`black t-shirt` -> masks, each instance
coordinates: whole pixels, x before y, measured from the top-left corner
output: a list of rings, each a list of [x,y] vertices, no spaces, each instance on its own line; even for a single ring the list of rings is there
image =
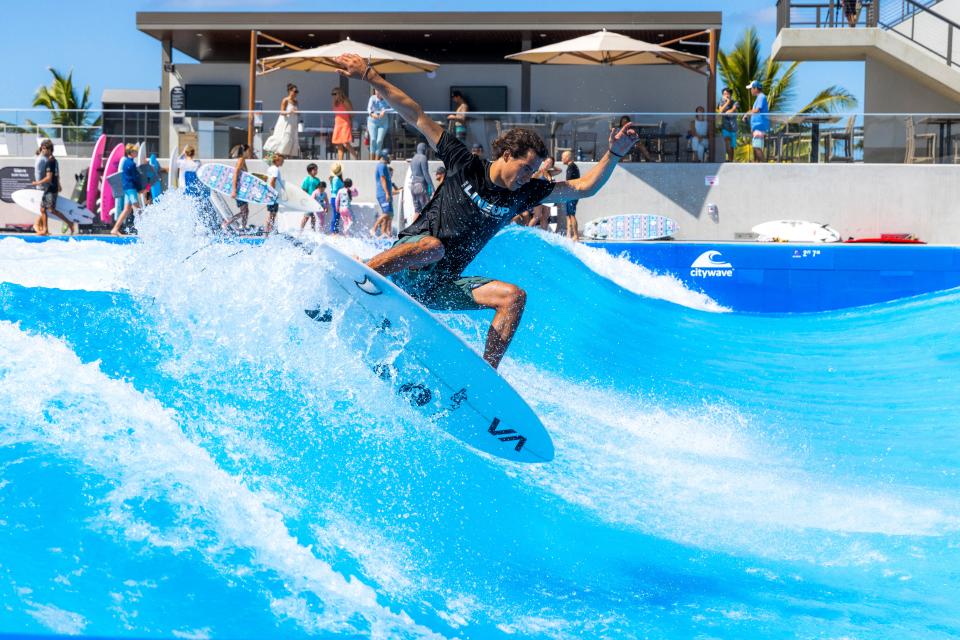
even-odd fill
[[[551,194],[554,184],[545,180],[533,179],[515,191],[499,187],[489,177],[490,162],[471,153],[464,143],[445,131],[437,144],[437,153],[446,168],[446,177],[417,220],[399,233],[400,238],[428,234],[440,240],[444,247],[444,257],[436,263],[433,273],[439,278],[456,279],[496,233],[516,215],[543,201]]]
[[[60,189],[60,177],[58,161],[52,156],[46,160],[45,173],[52,173],[52,177],[51,181],[43,185],[43,191],[46,193],[50,193],[57,194]]]

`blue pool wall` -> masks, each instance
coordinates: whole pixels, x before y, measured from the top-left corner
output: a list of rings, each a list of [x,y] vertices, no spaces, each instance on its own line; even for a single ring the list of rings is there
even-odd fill
[[[615,255],[625,255],[633,262],[657,273],[674,275],[691,289],[705,293],[721,304],[735,311],[765,313],[790,313],[834,310],[879,303],[949,289],[960,286],[960,246],[865,244],[722,243],[647,242],[643,243],[591,243],[590,246],[601,248]],[[696,269],[693,265],[709,251],[715,264],[729,264],[729,268]]]

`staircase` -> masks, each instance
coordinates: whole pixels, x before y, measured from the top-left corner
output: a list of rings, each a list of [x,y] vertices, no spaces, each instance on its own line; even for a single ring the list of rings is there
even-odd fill
[[[844,11],[844,0],[777,0],[778,35],[773,48],[773,57],[778,60],[876,60],[960,105],[960,0],[861,0],[860,9],[852,25]]]

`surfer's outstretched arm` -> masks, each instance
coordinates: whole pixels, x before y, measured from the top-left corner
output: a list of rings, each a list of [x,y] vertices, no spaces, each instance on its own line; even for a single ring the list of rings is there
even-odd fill
[[[416,128],[425,136],[434,151],[444,130],[440,125],[425,114],[421,106],[401,90],[383,78],[366,60],[355,54],[344,54],[336,58],[336,62],[342,67],[338,72],[342,75],[367,81],[371,85],[379,90],[384,99],[398,114],[401,118]]]
[[[545,201],[558,204],[594,196],[609,179],[621,158],[628,154],[639,138],[631,123],[627,123],[618,130],[613,128],[609,137],[609,149],[595,166],[580,178],[564,182],[557,183],[550,195]]]

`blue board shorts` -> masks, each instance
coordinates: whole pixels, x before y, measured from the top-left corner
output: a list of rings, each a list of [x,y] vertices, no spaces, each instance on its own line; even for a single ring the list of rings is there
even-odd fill
[[[392,201],[378,201],[379,207],[383,215],[393,216]]]
[[[414,270],[407,269],[389,276],[389,279],[415,299],[429,309],[442,311],[481,310],[486,308],[475,301],[472,294],[473,290],[495,280],[491,278],[476,276],[466,276],[452,280],[440,279],[434,275],[433,264]],[[417,242],[430,234],[404,237],[396,241],[393,246]]]
[[[722,136],[730,142],[731,149],[737,149],[737,131],[725,130],[725,128],[722,132]]]
[[[764,149],[765,138],[766,132],[758,130],[754,130],[753,133],[752,144],[753,148],[758,149]]]
[[[133,189],[128,189],[124,191],[124,206],[128,205],[133,206],[139,206],[139,195],[137,191]]]

